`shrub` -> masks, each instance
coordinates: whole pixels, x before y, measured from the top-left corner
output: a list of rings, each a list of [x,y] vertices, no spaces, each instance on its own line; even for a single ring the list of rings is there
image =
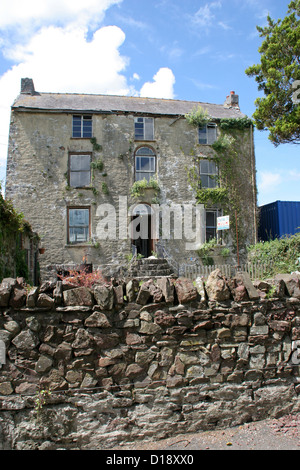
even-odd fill
[[[134,197],[140,197],[143,193],[144,190],[149,189],[154,189],[156,193],[160,191],[159,185],[156,179],[152,178],[148,181],[144,178],[144,179],[134,182],[131,189],[131,196]]]
[[[273,276],[278,273],[289,273],[300,269],[299,265],[297,261],[300,255],[300,233],[292,236],[287,236],[269,241],[264,242],[260,242],[255,245],[248,247],[248,261],[255,263],[262,263],[270,266],[265,273],[265,278]]]
[[[199,105],[198,107],[193,108],[191,112],[186,114],[185,117],[188,123],[193,126],[196,127],[203,127],[210,122],[211,119],[207,111],[205,110]]]
[[[64,282],[73,286],[80,287],[84,286],[85,287],[91,288],[95,285],[109,285],[111,281],[107,281],[100,270],[96,270],[91,272],[88,272],[87,268],[82,268],[84,269],[78,270],[74,269],[69,271],[69,273],[64,275],[58,274],[58,277]]]

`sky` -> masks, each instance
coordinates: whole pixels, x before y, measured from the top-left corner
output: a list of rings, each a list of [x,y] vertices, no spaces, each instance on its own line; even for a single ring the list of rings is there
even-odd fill
[[[5,178],[10,112],[10,107],[20,91],[21,78],[29,77],[33,79],[36,90],[40,92],[55,92],[107,94],[186,100],[223,104],[231,90],[239,95],[240,110],[251,118],[255,109],[254,100],[260,96],[255,79],[245,74],[245,68],[260,62],[259,47],[262,41],[255,26],[266,26],[268,13],[273,19],[284,18],[290,0],[84,0],[2,0],[0,6],[0,180],[5,187]],[[268,131],[255,131],[255,149],[259,206],[279,200],[286,201],[300,201],[300,145],[285,144],[275,147],[268,139]]]

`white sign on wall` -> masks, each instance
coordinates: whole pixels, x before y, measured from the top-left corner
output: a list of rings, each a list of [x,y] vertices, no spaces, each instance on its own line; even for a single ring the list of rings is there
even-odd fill
[[[217,230],[225,230],[230,228],[229,216],[222,216],[217,218]]]

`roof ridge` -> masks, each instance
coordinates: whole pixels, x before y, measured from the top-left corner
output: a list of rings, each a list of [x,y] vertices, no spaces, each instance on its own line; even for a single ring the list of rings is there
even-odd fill
[[[217,106],[223,106],[223,104],[192,100],[182,99],[168,98],[146,97],[127,95],[106,94],[100,93],[82,93],[76,92],[72,93],[68,92],[37,92],[38,95],[52,95],[75,96],[81,96],[85,97],[86,96],[103,97],[107,98],[108,97],[116,98],[135,99],[144,100],[142,99],[148,100],[167,101],[191,103],[198,103]]]

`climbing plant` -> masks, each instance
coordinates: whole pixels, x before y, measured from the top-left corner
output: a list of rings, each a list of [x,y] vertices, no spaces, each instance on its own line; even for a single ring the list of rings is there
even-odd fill
[[[189,124],[195,127],[203,127],[210,122],[211,118],[206,110],[205,110],[199,105],[198,107],[194,107],[190,112],[185,115],[185,118]]]
[[[213,188],[202,187],[199,169],[199,164],[201,157],[194,157],[195,166],[187,170],[189,183],[194,191],[197,203],[202,204],[207,208],[214,206],[222,207],[225,214],[230,216],[231,224],[231,233],[234,240],[236,240],[235,220],[237,224],[239,241],[241,244],[246,237],[245,228],[241,216],[242,212],[240,192],[239,188],[241,179],[240,170],[238,166],[239,150],[239,141],[242,131],[248,128],[252,125],[252,121],[248,118],[241,118],[237,119],[221,119],[219,123],[220,134],[217,140],[210,146],[213,150],[213,154],[206,156],[207,159],[215,162],[218,169],[218,174],[216,177],[217,185]]]
[[[32,229],[29,223],[25,221],[22,213],[18,213],[14,208],[11,201],[4,199],[1,192],[1,183],[0,186],[0,280],[4,277],[12,275],[12,270],[15,268],[17,276],[21,276],[28,280],[28,269],[25,257],[25,251],[21,248],[20,237],[23,234],[30,238],[38,239],[38,236],[32,232]]]
[[[102,177],[106,177],[107,176],[107,172],[102,170],[104,170],[104,164],[102,158],[98,158],[97,160],[91,162],[90,166],[91,168],[91,179],[94,180],[95,178],[95,170],[102,172]],[[94,137],[90,139],[91,144],[92,142],[94,152],[100,152],[102,151],[102,147],[101,145],[97,143],[97,139]],[[103,181],[101,184],[102,192],[103,194],[108,195],[109,191],[107,182]],[[92,191],[95,197],[99,194],[99,190],[97,189],[92,185],[91,184]]]
[[[253,122],[250,118],[246,117],[240,118],[222,118],[219,125],[221,129],[230,131],[234,129],[245,130],[243,129],[250,128],[252,124],[253,126]]]

